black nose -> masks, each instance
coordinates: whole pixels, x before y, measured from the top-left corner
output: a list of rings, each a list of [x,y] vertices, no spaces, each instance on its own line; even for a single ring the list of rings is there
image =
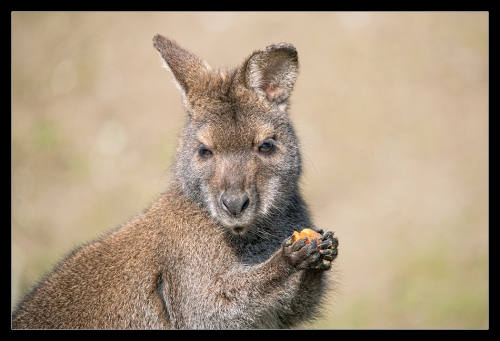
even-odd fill
[[[225,193],[221,196],[221,200],[223,209],[231,215],[236,216],[242,213],[249,205],[249,197],[245,192],[243,195],[239,194],[237,195]]]

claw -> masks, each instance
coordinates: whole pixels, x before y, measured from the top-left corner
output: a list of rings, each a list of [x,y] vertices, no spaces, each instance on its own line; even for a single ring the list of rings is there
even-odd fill
[[[283,241],[282,245],[285,247],[289,246],[293,244],[293,236],[291,236],[287,238]]]
[[[332,247],[333,244],[331,239],[330,239],[328,240],[327,240],[317,245],[318,248],[325,249],[325,248],[327,249],[331,247]]]
[[[336,257],[337,253],[330,249],[324,249],[326,250],[321,250],[319,251],[322,256],[322,259],[324,259],[328,261],[331,261]]]
[[[329,231],[327,232],[317,239],[322,241],[333,236],[333,232],[331,231]]]
[[[329,256],[334,254],[335,253],[334,250],[330,249],[321,249],[323,250],[319,250],[320,254],[321,254],[325,256]]]

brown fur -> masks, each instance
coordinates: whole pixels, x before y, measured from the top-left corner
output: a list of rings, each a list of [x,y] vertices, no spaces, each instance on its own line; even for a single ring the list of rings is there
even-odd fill
[[[327,232],[319,241],[325,249],[319,252],[315,241],[305,244],[305,240],[292,242],[292,231],[314,226],[299,190],[301,162],[297,138],[287,113],[288,101],[298,73],[298,57],[294,46],[285,43],[274,45],[250,55],[241,66],[232,70],[214,70],[200,58],[163,36],[156,35],[153,41],[181,91],[187,114],[186,124],[182,130],[174,160],[172,178],[168,189],[147,209],[132,220],[68,254],[18,305],[12,316],[12,328],[205,328],[289,328],[315,317],[332,278],[327,276],[330,263],[337,255],[337,239]]]

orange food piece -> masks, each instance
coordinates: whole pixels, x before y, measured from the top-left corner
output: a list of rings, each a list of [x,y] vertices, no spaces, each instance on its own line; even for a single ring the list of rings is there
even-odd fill
[[[293,242],[306,238],[307,238],[306,244],[310,242],[312,239],[316,239],[320,237],[322,235],[317,232],[309,228],[304,228],[300,233],[296,231],[293,232]]]

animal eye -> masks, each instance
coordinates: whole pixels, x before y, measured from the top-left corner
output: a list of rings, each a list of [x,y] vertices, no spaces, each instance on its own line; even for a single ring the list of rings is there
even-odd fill
[[[213,154],[211,150],[204,146],[200,146],[198,152],[200,157],[206,159],[212,156]]]
[[[270,140],[266,140],[266,141],[262,143],[259,147],[259,152],[264,153],[270,153],[274,151],[274,141]]]

